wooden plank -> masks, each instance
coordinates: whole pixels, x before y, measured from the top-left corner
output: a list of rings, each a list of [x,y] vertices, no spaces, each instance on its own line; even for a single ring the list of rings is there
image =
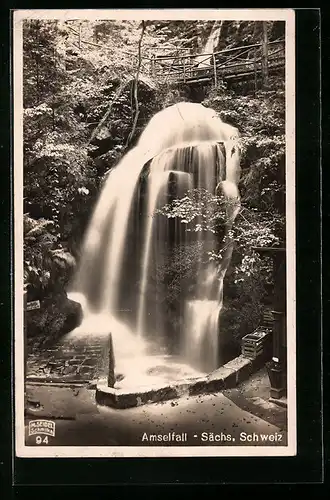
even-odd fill
[[[178,80],[178,83],[184,83],[188,84],[193,83],[198,83],[210,81],[212,78],[211,76],[206,78],[192,79],[188,79],[184,82],[183,80]]]
[[[209,58],[206,54],[199,55],[177,56],[174,57],[162,56],[162,62],[157,57],[156,61],[162,68],[167,66],[169,69],[167,77],[174,81],[192,83],[205,82],[214,79],[214,85],[217,85],[219,70],[221,67],[221,76],[231,79],[246,76],[250,76],[251,72],[258,73],[264,68],[264,56],[255,57],[258,51],[264,48],[264,39],[262,43],[248,46],[243,46],[225,50],[212,54],[213,62],[209,68],[202,67],[198,67],[199,61],[193,65],[190,59],[202,56],[205,60]],[[283,49],[281,48],[272,53],[268,53],[268,66],[269,70],[280,66],[284,66],[285,59]],[[221,63],[217,62],[216,55],[227,53],[236,52],[236,55]],[[250,47],[254,47],[254,56],[252,59],[238,60],[252,48]],[[282,44],[283,40],[277,40],[267,44]],[[228,64],[229,61],[235,61],[234,64]],[[167,65],[166,58],[168,62],[172,61],[170,65]],[[279,57],[274,57],[279,53]]]
[[[185,82],[186,80],[186,72],[185,61],[185,57],[183,60],[183,76]]]
[[[257,91],[257,86],[258,88],[257,81],[257,60],[256,49],[254,49],[254,88],[255,94]]]
[[[248,50],[242,50],[242,52],[235,55],[231,57],[225,62],[224,62],[220,64],[216,66],[218,67],[222,67],[227,65],[227,63],[238,58],[244,54],[246,54],[251,49],[246,49]]]
[[[213,57],[214,73],[214,85],[216,89],[217,86],[217,74],[216,61],[215,56],[213,53]]]
[[[242,72],[237,71],[232,73],[230,72],[226,74],[223,70],[221,73],[221,77],[226,80],[230,80],[239,79],[246,76],[249,77],[255,75],[255,70],[259,75],[262,71],[261,65],[255,69],[253,66],[250,71],[245,71],[244,67]],[[192,77],[186,80],[186,84],[194,83],[198,83],[207,82],[213,79],[213,74],[207,76],[204,75]],[[271,73],[275,70],[283,69],[285,66],[283,62],[279,64],[269,66],[269,72]],[[175,80],[179,83],[184,83],[183,79],[179,79]],[[253,65],[253,61],[251,64]]]
[[[241,61],[237,63],[226,65],[228,64],[225,64],[217,65],[217,70],[221,68],[221,69],[225,70],[242,67],[255,64],[255,62],[261,63],[263,58],[259,57],[258,57],[256,61],[252,59]],[[193,69],[190,67],[191,70],[195,73],[200,73],[210,71],[214,71],[214,67],[212,68],[199,68],[197,67]],[[183,70],[183,65],[174,65],[173,70],[178,71],[182,68]],[[275,61],[271,60],[271,58],[269,58],[269,66],[274,62],[276,63],[276,60],[280,60],[282,58],[276,58]]]
[[[243,73],[237,73],[233,74],[223,75],[223,79],[226,80],[230,80],[239,79],[245,77],[249,77],[254,75],[254,70],[251,70],[251,71]],[[269,68],[270,72],[271,72],[274,70],[282,69],[284,67],[282,66],[280,67],[275,67]],[[257,72],[260,74],[261,72],[260,68]]]
[[[247,63],[241,63],[222,68],[222,71],[226,74],[230,73],[232,69],[242,68],[243,70],[248,69],[250,68],[248,67],[254,68],[255,64],[253,60],[252,60]],[[274,67],[274,66],[283,64],[281,60],[279,59],[275,61],[268,65],[268,68]],[[261,65],[259,60],[256,61],[256,66],[262,69],[262,65]]]
[[[223,49],[223,50],[218,52],[214,52],[215,55],[219,55],[236,51],[254,48],[255,47],[260,47],[263,45],[260,43],[258,44],[248,45],[244,46],[244,45],[227,49]],[[175,59],[178,57],[176,56],[170,56],[164,55],[166,56],[157,56],[157,59]],[[283,40],[276,40],[274,41],[268,42],[268,45],[272,44],[278,44],[286,42]],[[213,55],[213,53],[208,53],[210,54],[196,54],[195,58],[196,57],[201,56],[205,56],[207,60],[208,57]],[[192,57],[188,55],[186,56],[181,56],[187,58]]]
[[[262,23],[263,31],[262,49],[263,55],[263,83],[266,88],[268,85],[268,25],[267,21],[263,21]]]

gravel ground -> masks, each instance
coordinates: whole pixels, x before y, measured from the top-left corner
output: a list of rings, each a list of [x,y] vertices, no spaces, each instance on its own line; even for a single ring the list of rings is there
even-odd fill
[[[284,446],[287,440],[286,409],[269,402],[269,380],[264,368],[234,389],[226,390],[221,393],[196,396],[183,397],[179,399],[120,410],[100,406],[95,403],[95,391],[85,380],[91,381],[103,370],[106,363],[107,341],[105,337],[86,342],[86,337],[81,344],[74,342],[69,337],[53,346],[46,346],[42,349],[35,348],[30,352],[28,360],[28,377],[26,387],[26,446],[36,446],[36,436],[28,436],[28,421],[43,418],[56,422],[56,437],[50,437],[47,446],[183,446],[248,446]],[[181,440],[156,441],[152,436],[163,436],[173,432],[183,436]],[[69,385],[74,381],[75,385]]]

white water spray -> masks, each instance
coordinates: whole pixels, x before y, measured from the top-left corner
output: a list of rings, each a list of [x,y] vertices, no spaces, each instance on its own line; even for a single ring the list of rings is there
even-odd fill
[[[69,297],[82,303],[85,321],[79,331],[98,331],[102,322],[102,329],[113,332],[115,355],[119,357],[125,343],[126,360],[136,352],[135,339],[140,346],[145,341],[164,346],[169,339],[178,336],[174,344],[179,347],[179,355],[194,367],[208,371],[216,368],[219,364],[218,345],[223,280],[231,258],[232,244],[227,226],[226,247],[220,268],[205,259],[203,247],[216,252],[218,243],[211,232],[188,233],[184,225],[155,212],[174,198],[182,198],[191,188],[202,188],[214,194],[218,185],[230,203],[235,199],[237,204],[228,203],[228,212],[232,223],[239,209],[237,184],[240,176],[239,149],[236,144],[237,130],[221,121],[214,111],[199,104],[183,102],[165,109],[151,119],[135,148],[130,151],[110,174],[104,186],[89,225],[82,249],[82,255]],[[180,283],[180,270],[175,278],[181,288],[179,302],[170,312],[167,300],[167,283],[158,279],[158,270],[166,267],[166,262],[175,257],[177,249],[184,249],[188,242],[202,243],[194,283]],[[172,329],[173,317],[180,326]]]

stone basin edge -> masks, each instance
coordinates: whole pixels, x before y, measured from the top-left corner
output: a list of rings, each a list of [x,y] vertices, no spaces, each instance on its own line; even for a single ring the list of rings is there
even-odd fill
[[[233,388],[248,378],[251,374],[259,369],[264,365],[265,361],[264,357],[260,354],[257,358],[253,359],[240,355],[214,371],[203,377],[184,379],[169,383],[159,386],[135,390],[127,390],[109,387],[103,381],[99,380],[96,385],[96,391],[95,395],[96,401],[100,405],[118,409],[122,409],[135,407],[147,404],[177,399],[184,396],[192,396],[218,392],[227,389]]]

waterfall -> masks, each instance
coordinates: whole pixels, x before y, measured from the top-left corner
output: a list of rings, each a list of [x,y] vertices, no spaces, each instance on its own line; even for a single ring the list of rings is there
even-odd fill
[[[212,63],[212,58],[211,54],[215,51],[218,45],[221,34],[223,22],[222,20],[219,24],[216,20],[210,34],[208,38],[201,54],[196,58],[196,62],[198,63],[198,67],[203,67],[208,68]],[[209,57],[206,56],[209,55]]]
[[[108,176],[89,224],[82,247],[80,262],[70,289],[69,297],[82,303],[85,321],[93,331],[101,329],[114,332],[114,353],[124,351],[134,357],[137,347],[149,344],[166,348],[170,355],[174,344],[184,361],[199,370],[208,371],[219,366],[219,340],[223,280],[230,261],[233,246],[229,229],[239,209],[239,195],[237,187],[240,173],[239,150],[236,146],[237,130],[221,121],[214,111],[199,104],[183,102],[162,110],[151,119],[134,148],[128,152]],[[176,218],[169,218],[157,211],[173,200],[183,198],[190,189],[203,189],[214,195],[219,189],[228,200],[227,213],[231,222],[227,223],[224,239],[225,248],[221,263],[217,265],[207,258],[207,252],[218,250],[219,242],[211,231],[192,231]],[[180,293],[175,303],[170,305],[167,297],[169,284],[166,272],[168,265],[178,261],[172,277]],[[195,260],[191,262],[192,278],[186,279],[187,264],[183,266],[177,256],[187,251],[188,245],[196,245]],[[193,224],[202,223],[200,214]]]
[[[141,272],[141,288],[138,309],[138,334],[141,336],[143,332],[147,327],[145,317],[147,313],[145,309],[147,300],[146,293],[148,282],[149,265],[151,258],[150,252],[153,250],[159,266],[161,256],[164,249],[159,247],[158,243],[164,244],[169,238],[169,226],[168,221],[165,217],[161,217],[155,220],[154,214],[157,208],[161,208],[168,202],[168,187],[171,177],[175,179],[178,187],[176,191],[177,196],[183,195],[192,186],[190,174],[179,171],[169,170],[173,156],[173,151],[167,149],[164,154],[158,155],[152,162],[150,166],[150,177],[148,197],[148,208],[147,212],[148,220],[145,235],[144,247],[142,252],[143,258]],[[160,313],[156,310],[156,319],[158,334],[162,333],[163,322],[159,320]]]

